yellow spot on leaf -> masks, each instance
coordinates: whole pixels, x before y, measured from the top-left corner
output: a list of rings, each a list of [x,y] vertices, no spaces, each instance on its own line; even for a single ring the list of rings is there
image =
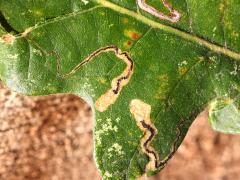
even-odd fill
[[[223,2],[219,4],[219,10],[220,12],[224,12],[224,10],[225,6]]]
[[[129,21],[128,18],[122,18],[122,23],[124,24],[128,24]]]
[[[40,10],[37,10],[33,11],[36,16],[43,16],[43,12]]]
[[[103,12],[98,13],[103,16],[105,16],[105,13]]]
[[[107,80],[106,79],[101,77],[102,78],[98,78],[98,81],[102,84],[106,84]]]
[[[161,100],[165,100],[167,97],[167,95],[169,91],[169,78],[167,74],[162,74],[164,75],[160,75],[158,78],[160,86],[159,87],[157,91],[157,92],[154,97],[157,99]]]
[[[129,49],[132,45],[133,44],[132,41],[128,40],[129,41],[125,41],[123,45],[125,49]]]
[[[239,33],[235,32],[237,31],[232,31],[231,36],[236,39],[239,37]]]
[[[188,68],[186,67],[180,67],[179,66],[178,71],[180,75],[184,75],[188,70]]]
[[[234,100],[230,98],[226,98],[225,100],[224,98],[224,102],[226,105],[231,104],[235,101]]]

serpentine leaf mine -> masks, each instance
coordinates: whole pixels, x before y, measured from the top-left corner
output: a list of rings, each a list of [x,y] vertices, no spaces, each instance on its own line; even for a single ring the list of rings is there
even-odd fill
[[[111,45],[112,46],[108,46],[101,48],[98,49],[92,53],[77,65],[69,72],[65,74],[63,74],[59,73],[60,77],[62,78],[66,78],[72,75],[78,71],[82,66],[86,64],[92,60],[96,57],[103,53],[110,52],[114,52],[117,57],[125,62],[127,66],[123,72],[123,73],[118,76],[112,80],[111,85],[111,89],[109,90],[98,98],[95,104],[97,110],[101,112],[105,111],[111,105],[116,101],[123,87],[127,85],[133,73],[133,70],[134,66],[133,61],[130,56],[127,52],[122,52],[117,46]],[[60,72],[60,64],[59,59],[58,57],[57,66],[58,72]]]
[[[144,134],[140,141],[141,147],[141,151],[149,157],[149,162],[146,166],[145,171],[147,172],[156,170],[165,166],[167,162],[173,155],[176,152],[177,148],[177,143],[179,140],[181,136],[181,132],[179,127],[182,126],[182,121],[177,128],[177,135],[176,139],[175,139],[170,153],[162,160],[161,161],[159,155],[157,152],[151,145],[151,143],[153,139],[156,135],[157,134],[157,130],[153,123],[151,121],[150,116],[151,110],[151,106],[138,99],[135,99],[130,102],[130,111],[134,117],[136,121],[138,126],[140,129]]]
[[[141,140],[141,150],[148,156],[150,160],[146,167],[146,171],[151,170],[155,170],[158,165],[159,160],[159,156],[155,149],[151,146],[151,143],[153,139],[157,133],[157,129],[155,128],[154,124],[152,124],[150,117],[151,110],[151,106],[145,103],[140,100],[136,99],[135,99],[131,101],[130,106],[130,111],[133,115],[135,119],[137,122],[138,127],[144,132],[144,135],[142,139]]]
[[[173,8],[166,0],[162,0],[163,5],[170,11],[170,14],[169,15],[165,15],[146,3],[146,0],[137,0],[137,3],[140,8],[141,9],[162,20],[166,20],[171,22],[174,23],[178,22],[181,16],[181,15],[177,10],[173,9]]]

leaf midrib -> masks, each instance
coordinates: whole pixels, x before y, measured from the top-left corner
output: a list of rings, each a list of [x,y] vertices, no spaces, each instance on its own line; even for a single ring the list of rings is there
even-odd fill
[[[200,37],[183,31],[167,25],[162,24],[158,22],[156,22],[140,14],[125,8],[117,5],[113,3],[106,0],[97,0],[97,3],[101,4],[102,6],[113,10],[119,13],[130,16],[137,20],[154,28],[160,29],[169,33],[174,34],[186,40],[188,40],[194,42],[198,44],[206,47],[212,51],[232,58],[238,61],[240,61],[240,53],[238,53],[225,47],[217,45],[204,39]]]
[[[129,16],[153,28],[159,29],[164,31],[175,35],[180,37],[184,39],[198,44],[207,48],[216,53],[225,55],[237,61],[240,61],[240,53],[234,51],[225,47],[216,44],[198,36],[178,29],[168,25],[162,24],[158,22],[156,22],[140,14],[115,4],[106,0],[96,0],[99,5],[89,9],[64,15],[63,14],[62,18],[58,17],[49,21],[45,21],[45,23],[40,23],[39,25],[35,25],[34,27],[27,28],[26,31],[30,30],[27,34],[36,29],[40,27],[45,26],[50,23],[55,23],[53,22],[59,21],[63,19],[92,11],[100,7],[103,7],[111,9],[116,12]],[[23,38],[21,37],[27,38],[26,34],[23,34],[26,32],[23,32],[20,36],[16,36],[19,38]]]

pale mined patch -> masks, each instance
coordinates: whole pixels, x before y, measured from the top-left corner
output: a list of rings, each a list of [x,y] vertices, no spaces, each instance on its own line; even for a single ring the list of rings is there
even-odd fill
[[[141,140],[141,148],[142,152],[146,154],[149,158],[150,160],[146,167],[146,171],[153,170],[154,170],[158,167],[159,161],[160,161],[159,156],[155,149],[151,146],[151,142],[157,133],[157,130],[154,125],[151,121],[150,116],[151,110],[151,106],[138,99],[135,99],[131,101],[130,106],[130,111],[133,115],[135,119],[137,122],[138,127],[143,131],[144,135]]]
[[[34,54],[41,56],[43,56],[41,51],[34,48],[32,49],[34,50],[32,50]]]
[[[118,47],[113,45],[114,46],[108,46],[101,48],[100,48],[93,52],[87,57],[77,65],[69,72],[65,74],[61,74],[60,63],[59,59],[58,57],[57,66],[57,70],[61,78],[66,78],[74,74],[83,66],[92,60],[96,57],[103,53],[112,52],[114,52],[117,57],[121,60],[125,62],[127,66],[123,72],[123,73],[118,76],[112,80],[111,87],[113,87],[104,94],[98,98],[95,104],[97,110],[101,112],[105,111],[110,105],[114,104],[118,97],[123,87],[127,85],[133,73],[133,62],[131,58],[127,52],[122,52]]]
[[[239,68],[238,66],[235,62],[234,66],[234,70],[230,72],[231,75],[235,75],[236,76],[237,75],[239,70],[240,70],[240,66]]]
[[[112,177],[112,173],[111,175],[107,170],[104,174],[105,177],[110,178]]]
[[[95,90],[92,86],[92,84],[91,84],[89,79],[87,78],[85,78],[86,83],[85,81],[82,87],[83,88],[85,92],[89,92],[90,93],[92,97],[93,97],[97,96],[95,94]]]
[[[107,135],[109,131],[113,131],[116,132],[118,131],[118,127],[117,126],[113,126],[112,123],[112,122],[111,118],[107,118],[105,122],[104,120],[104,124],[103,122],[102,125],[95,133],[96,144],[99,145],[101,144],[102,136],[103,135]],[[98,121],[102,121],[102,119],[98,119],[100,120],[96,120]]]
[[[120,156],[124,154],[124,151],[122,150],[122,146],[117,143],[115,143],[107,150],[109,153],[114,152],[114,154],[120,155]],[[111,154],[110,155],[111,157]]]
[[[86,5],[90,2],[87,0],[80,0],[85,4],[83,5]]]
[[[15,55],[9,54],[8,53],[7,58],[12,59],[17,59],[18,58],[18,54],[13,54]]]
[[[121,118],[119,117],[115,119],[117,120],[116,121],[117,123],[120,122]]]
[[[15,39],[15,38],[16,37],[11,34],[6,34],[2,36],[1,39],[4,43],[11,44],[12,44]]]

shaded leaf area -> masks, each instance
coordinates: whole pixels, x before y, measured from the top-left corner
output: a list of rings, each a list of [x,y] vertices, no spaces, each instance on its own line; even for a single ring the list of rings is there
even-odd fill
[[[95,157],[102,176],[107,179],[133,179],[145,173],[145,167],[149,160],[147,156],[141,152],[140,140],[143,135],[130,112],[129,105],[133,99],[140,99],[151,106],[151,120],[158,130],[158,134],[154,139],[152,144],[162,159],[171,153],[175,140],[180,138],[176,146],[179,146],[193,120],[207,105],[212,100],[220,97],[235,99],[239,94],[239,71],[240,61],[212,51],[204,47],[198,42],[191,42],[174,34],[154,28],[126,15],[119,13],[117,9],[112,10],[98,5],[92,2],[86,5],[80,3],[79,9],[73,13],[63,15],[74,9],[65,7],[61,9],[59,3],[51,0],[62,11],[57,11],[52,16],[43,11],[42,20],[38,19],[34,16],[22,16],[22,22],[13,17],[20,13],[16,11],[6,12],[16,3],[10,1],[2,6],[3,1],[1,1],[1,10],[10,24],[20,33],[29,26],[33,25],[35,20],[41,22],[23,34],[15,37],[9,44],[1,40],[0,59],[0,78],[13,90],[28,95],[46,95],[54,93],[72,93],[80,96],[90,103],[94,110],[94,104],[100,96],[110,89],[112,80],[123,72],[126,65],[113,53],[105,53],[94,58],[73,75],[65,79],[60,78],[57,68],[57,61],[60,61],[62,72],[67,73],[81,61],[99,48],[114,45],[120,49],[129,53],[134,63],[134,70],[130,82],[124,87],[115,103],[102,113],[95,110],[95,126],[94,130],[95,148]],[[31,5],[23,11],[23,13],[32,8],[41,9],[42,4]],[[164,167],[160,167],[156,172],[148,172],[148,176],[155,173]],[[234,41],[228,45],[235,47]],[[178,138],[178,129],[180,129],[181,134]],[[53,16],[57,18],[47,20]],[[179,7],[183,5],[180,1]]]
[[[27,27],[33,26],[37,23],[43,22],[50,19],[58,17],[58,16],[67,14],[80,11],[91,7],[92,2],[87,5],[84,5],[83,1],[78,1],[66,0],[57,2],[57,4],[55,0],[50,0],[46,1],[42,0],[32,1],[18,1],[12,0],[8,1],[4,0],[0,0],[0,9],[5,18],[11,24],[12,28],[19,31],[19,32],[23,32]],[[16,20],[16,14],[18,18],[17,22]]]
[[[6,33],[6,31],[2,28],[4,27],[0,26],[0,35],[2,35]]]

